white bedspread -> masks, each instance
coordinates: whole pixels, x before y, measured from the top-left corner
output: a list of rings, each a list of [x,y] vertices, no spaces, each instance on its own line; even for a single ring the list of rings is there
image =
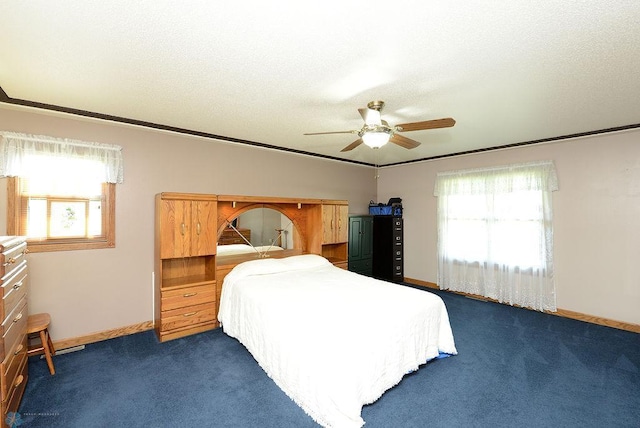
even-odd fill
[[[388,389],[397,384],[405,374],[443,353],[457,354],[445,304],[436,294],[370,278],[337,268],[320,256],[304,255],[280,259],[263,259],[243,263],[234,268],[225,278],[218,318],[226,334],[236,338],[249,350],[259,364],[281,389],[318,423],[328,427],[361,427],[364,423],[361,414],[362,405],[374,402]]]

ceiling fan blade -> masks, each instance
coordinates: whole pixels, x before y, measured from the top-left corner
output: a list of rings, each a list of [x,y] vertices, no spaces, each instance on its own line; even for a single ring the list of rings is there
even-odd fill
[[[336,134],[342,134],[349,133],[347,134],[356,133],[358,132],[356,131],[350,130],[352,131],[343,131],[325,132],[309,133],[305,133],[302,135],[317,135]]]
[[[381,125],[382,123],[379,111],[366,108],[362,108],[358,110],[364,121],[368,125]]]
[[[390,139],[389,141],[402,147],[408,149],[412,149],[418,147],[421,143],[398,134],[394,134]]]
[[[409,123],[396,125],[401,128],[401,132],[413,131],[422,130],[444,128],[451,127],[455,125],[456,121],[452,118],[444,118],[440,119]]]
[[[352,150],[357,147],[363,143],[363,141],[360,137],[359,139],[350,144],[341,150],[341,152],[344,152]]]

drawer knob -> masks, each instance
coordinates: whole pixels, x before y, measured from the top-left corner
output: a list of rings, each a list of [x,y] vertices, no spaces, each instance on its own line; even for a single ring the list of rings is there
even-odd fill
[[[15,387],[17,387],[23,382],[24,378],[23,374],[19,375],[14,384]]]
[[[14,355],[18,355],[23,349],[24,348],[23,344],[20,344],[14,353]]]
[[[14,290],[18,290],[22,285],[22,281],[21,281],[17,283],[13,286],[13,288]]]
[[[24,314],[20,313],[14,318],[13,322],[15,323],[19,321],[23,316],[23,315]]]
[[[193,312],[183,314],[184,317],[189,317],[194,315],[197,314],[197,311]]]
[[[3,265],[3,266],[7,266],[11,264],[13,264],[17,261],[16,260],[15,258],[9,258]]]
[[[190,297],[194,296],[198,294],[199,293],[196,292],[192,293],[187,293],[183,294],[183,297]]]

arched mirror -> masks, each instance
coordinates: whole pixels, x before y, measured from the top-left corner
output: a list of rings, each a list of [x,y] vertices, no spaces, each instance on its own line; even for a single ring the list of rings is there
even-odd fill
[[[238,216],[230,220],[218,239],[218,256],[239,255],[243,254],[267,257],[272,252],[297,248],[297,238],[294,224],[289,218],[277,210],[270,208],[258,207],[243,212]]]

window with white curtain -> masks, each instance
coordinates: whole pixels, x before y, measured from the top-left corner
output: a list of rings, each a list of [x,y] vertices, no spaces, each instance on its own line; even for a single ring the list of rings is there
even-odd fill
[[[54,138],[44,136],[2,132],[0,140],[0,176],[9,177],[8,195],[9,201],[7,233],[27,236],[31,251],[48,251],[115,247],[115,184],[123,182],[123,168],[121,146]]]
[[[484,296],[506,303],[542,310],[556,311],[553,271],[553,237],[551,192],[558,189],[554,164],[550,161],[539,162],[498,167],[438,173],[434,193],[438,198],[438,283],[440,288]]]

